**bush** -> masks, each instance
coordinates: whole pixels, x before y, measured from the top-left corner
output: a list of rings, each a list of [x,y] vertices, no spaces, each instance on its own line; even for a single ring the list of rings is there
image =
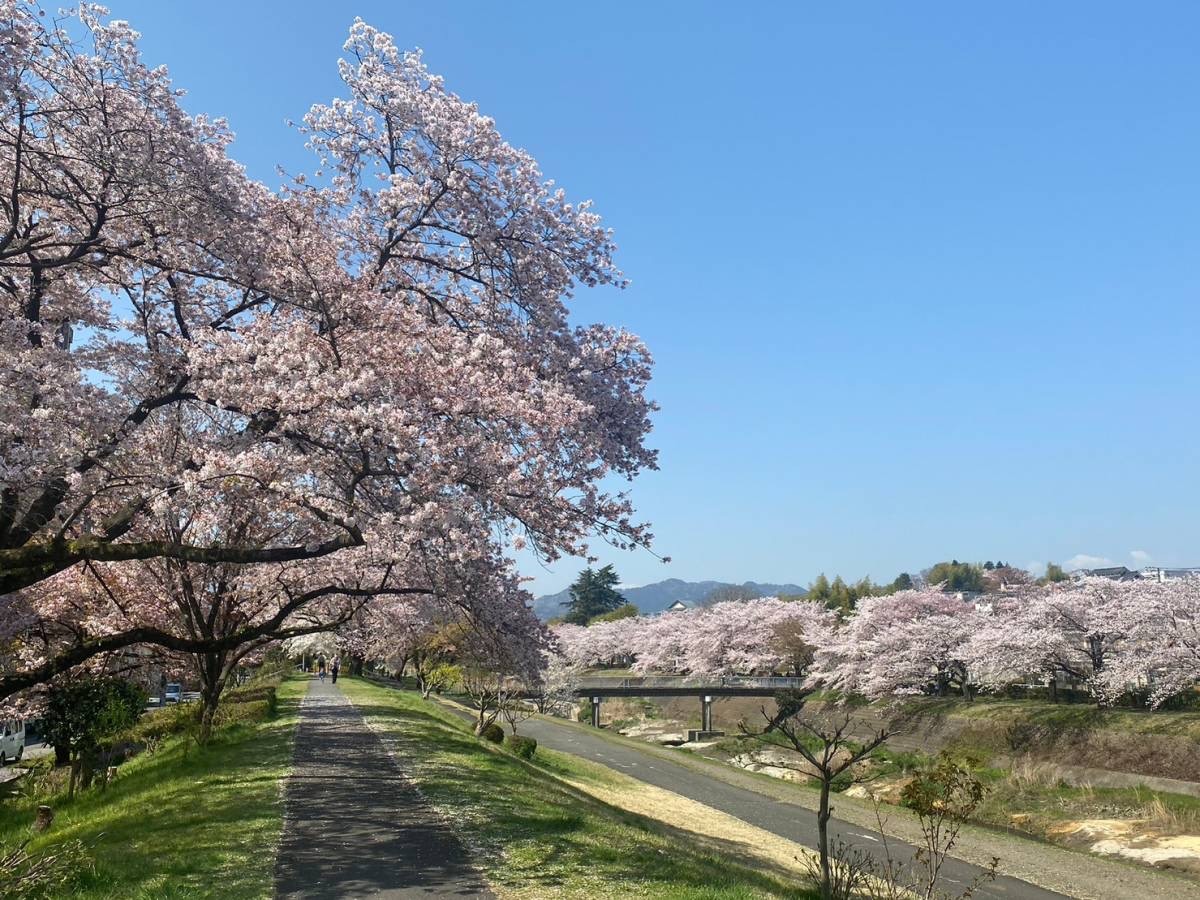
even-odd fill
[[[507,737],[507,745],[509,749],[513,754],[522,759],[529,760],[533,758],[537,748],[537,743],[536,739],[516,734],[513,734]]]
[[[120,733],[119,737],[134,744],[153,745],[168,737],[185,734],[196,726],[195,710],[184,704],[177,704],[145,713],[137,723]]]
[[[491,742],[498,744],[502,743],[505,737],[503,729],[499,724],[492,722],[485,727],[480,734],[480,737]]]

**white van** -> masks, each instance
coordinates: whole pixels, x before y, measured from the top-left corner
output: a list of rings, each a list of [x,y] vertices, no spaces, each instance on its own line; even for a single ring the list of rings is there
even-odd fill
[[[0,766],[10,761],[20,760],[23,756],[25,745],[25,725],[23,720],[3,720],[0,735]]]

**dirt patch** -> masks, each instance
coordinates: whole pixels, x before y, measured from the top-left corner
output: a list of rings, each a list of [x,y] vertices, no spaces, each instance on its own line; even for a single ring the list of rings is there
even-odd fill
[[[798,755],[781,750],[756,750],[734,756],[728,760],[730,764],[745,770],[793,782],[806,782],[812,773],[810,765]]]
[[[656,720],[645,720],[619,729],[618,733],[625,736],[654,743],[669,745],[678,745],[687,741],[683,732],[670,730],[676,723],[670,721]]]
[[[1049,834],[1067,845],[1083,848],[1097,854],[1126,859],[1158,867],[1193,873],[1200,873],[1200,836],[1186,835],[1165,836],[1146,829],[1144,822],[1123,820],[1099,819],[1063,823],[1048,829]]]
[[[897,806],[901,805],[903,789],[913,780],[911,776],[905,776],[894,779],[879,779],[865,783],[853,785],[845,790],[843,795],[860,799],[877,800],[882,803]]]

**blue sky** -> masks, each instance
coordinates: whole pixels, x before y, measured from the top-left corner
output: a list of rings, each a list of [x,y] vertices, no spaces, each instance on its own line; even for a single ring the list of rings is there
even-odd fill
[[[1199,5],[1184,3],[849,4],[264,2],[109,0],[113,13],[143,31],[147,61],[168,64],[190,110],[228,117],[239,136],[234,151],[255,176],[277,185],[274,167],[311,168],[299,139],[283,123],[337,93],[336,58],[355,14],[426,52],[427,63],[458,93],[474,101],[576,198],[591,197],[616,233],[631,289],[583,294],[578,317],[620,323],[642,335],[655,353],[661,471],[639,480],[634,495],[670,566],[644,553],[606,555],[629,584],[665,578],[807,582],[819,572],[884,579],[949,557],[1031,564],[1089,556],[1122,564],[1200,564],[1200,479],[1197,475],[1200,204]],[[536,592],[558,590],[578,568],[572,560],[546,570],[526,565]]]

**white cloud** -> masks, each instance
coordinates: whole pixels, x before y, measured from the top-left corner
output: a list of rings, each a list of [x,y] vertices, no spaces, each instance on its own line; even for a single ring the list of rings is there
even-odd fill
[[[1109,558],[1080,553],[1072,557],[1064,562],[1064,568],[1068,571],[1073,571],[1079,569],[1089,569],[1109,567],[1113,566],[1114,562]]]
[[[1146,551],[1142,550],[1131,550],[1129,556],[1136,562],[1143,565],[1151,563],[1153,559],[1152,555]]]

